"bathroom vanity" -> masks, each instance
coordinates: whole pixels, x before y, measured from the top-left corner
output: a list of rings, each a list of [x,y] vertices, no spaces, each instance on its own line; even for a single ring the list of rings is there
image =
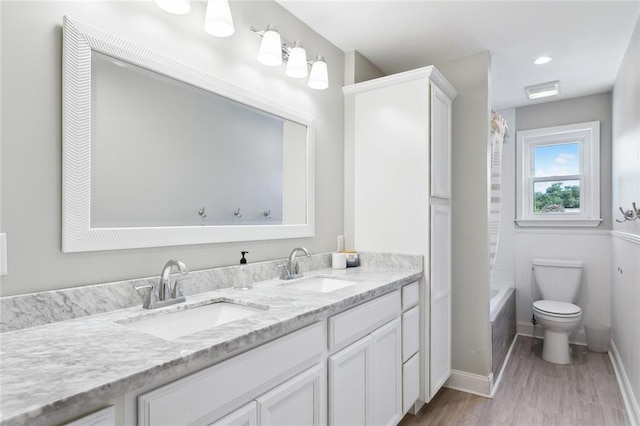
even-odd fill
[[[363,254],[364,266],[340,271],[320,269],[308,272],[300,279],[288,281],[270,279],[254,283],[254,290],[244,292],[228,288],[186,296],[188,302],[154,310],[145,310],[140,306],[3,333],[1,378],[2,406],[1,424],[145,425],[172,424],[232,425],[239,424],[396,424],[418,398],[418,281],[422,277],[421,256],[407,256],[380,268],[380,256],[369,262]],[[181,312],[205,308],[217,302],[240,306],[254,312],[239,319],[184,335],[160,337],[137,325],[156,320],[161,323]],[[272,265],[253,264],[256,269],[268,270]]]

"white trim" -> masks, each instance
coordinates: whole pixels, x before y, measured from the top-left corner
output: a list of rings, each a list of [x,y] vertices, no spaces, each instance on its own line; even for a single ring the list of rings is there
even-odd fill
[[[597,227],[603,219],[584,219],[558,218],[556,219],[516,219],[517,224],[522,227]]]
[[[504,360],[501,368],[497,378],[492,385],[490,396],[492,398],[494,397],[503,376],[503,374],[509,361],[518,336],[517,333],[511,344],[507,354]]]
[[[640,235],[632,234],[619,231],[612,230],[611,235],[612,237],[631,242],[640,245]]]
[[[491,373],[487,376],[478,375],[457,370],[452,370],[451,375],[444,386],[448,388],[488,398],[492,398],[491,390],[493,379],[493,374]]]
[[[311,237],[315,235],[314,176],[314,133],[312,117],[225,81],[209,73],[71,18],[65,16],[63,28],[63,106],[62,243],[62,252],[74,252],[226,242]],[[307,167],[307,219],[305,224],[294,225],[242,226],[185,226],[112,228],[91,228],[91,51],[96,51],[165,75],[175,79],[309,127],[307,137],[308,162]]]
[[[600,121],[595,121],[535,129],[521,131],[517,132],[517,158],[518,170],[516,174],[517,180],[517,223],[521,226],[582,227],[596,227],[601,222],[600,215]],[[537,214],[533,212],[533,198],[534,182],[538,181],[563,180],[580,180],[580,213]],[[559,176],[544,178],[537,178],[533,176],[533,149],[538,146],[560,144],[574,141],[580,143],[580,165],[579,174],[574,176]]]
[[[553,229],[533,227],[534,228],[516,228],[514,232],[517,234],[537,234],[570,235],[587,235],[607,237],[611,236],[611,230],[595,229],[569,228]]]
[[[630,383],[615,343],[612,338],[611,343],[611,348],[609,354],[621,392],[628,417],[632,426],[640,426],[640,408],[635,397]]]
[[[389,86],[422,78],[431,80],[453,101],[457,95],[457,91],[434,66],[428,66],[383,77],[343,87],[343,95],[349,95]]]
[[[518,321],[517,324],[517,334],[529,337],[533,337],[542,340],[544,336],[542,326],[538,326],[534,327],[530,322]],[[584,346],[586,345],[586,339],[585,334],[583,329],[577,329],[569,334],[569,342],[572,344]]]

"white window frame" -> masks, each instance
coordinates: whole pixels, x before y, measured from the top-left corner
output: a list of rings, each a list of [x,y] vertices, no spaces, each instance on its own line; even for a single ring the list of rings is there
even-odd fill
[[[517,175],[517,217],[516,222],[521,226],[535,226],[590,227],[597,227],[602,220],[600,214],[600,121],[588,122],[521,131],[517,132],[517,155],[519,169]],[[578,142],[580,146],[580,169],[578,175],[566,176],[556,176],[542,179],[546,181],[575,180],[580,180],[580,213],[571,212],[536,214],[533,209],[534,198],[533,184],[541,178],[534,179],[534,149],[539,146],[554,145],[573,142]]]

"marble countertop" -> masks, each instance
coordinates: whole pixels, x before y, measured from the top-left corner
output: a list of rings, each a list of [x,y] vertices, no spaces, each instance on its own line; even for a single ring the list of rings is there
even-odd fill
[[[29,424],[30,420],[87,401],[108,400],[129,391],[163,379],[191,372],[194,365],[209,365],[371,299],[399,288],[422,277],[421,269],[361,267],[343,270],[321,269],[306,273],[302,279],[317,276],[339,276],[357,281],[355,285],[327,293],[298,289],[293,281],[270,280],[255,283],[253,290],[243,291],[228,288],[187,296],[187,302],[151,311],[135,307],[0,334],[0,423],[4,425],[15,424]],[[172,340],[167,340],[139,331],[125,328],[127,321],[143,315],[156,315],[218,300],[267,308],[262,313]]]

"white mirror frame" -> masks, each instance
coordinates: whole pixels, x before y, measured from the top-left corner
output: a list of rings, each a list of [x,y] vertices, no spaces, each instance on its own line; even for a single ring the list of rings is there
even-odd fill
[[[313,237],[315,232],[314,177],[314,140],[313,121],[311,117],[262,97],[221,79],[209,73],[91,26],[65,16],[63,27],[63,115],[62,127],[63,149],[62,186],[62,252],[78,252],[228,242]],[[103,228],[91,228],[91,51],[96,51],[167,76],[303,125],[307,126],[307,215],[305,224],[281,225],[191,226]]]

